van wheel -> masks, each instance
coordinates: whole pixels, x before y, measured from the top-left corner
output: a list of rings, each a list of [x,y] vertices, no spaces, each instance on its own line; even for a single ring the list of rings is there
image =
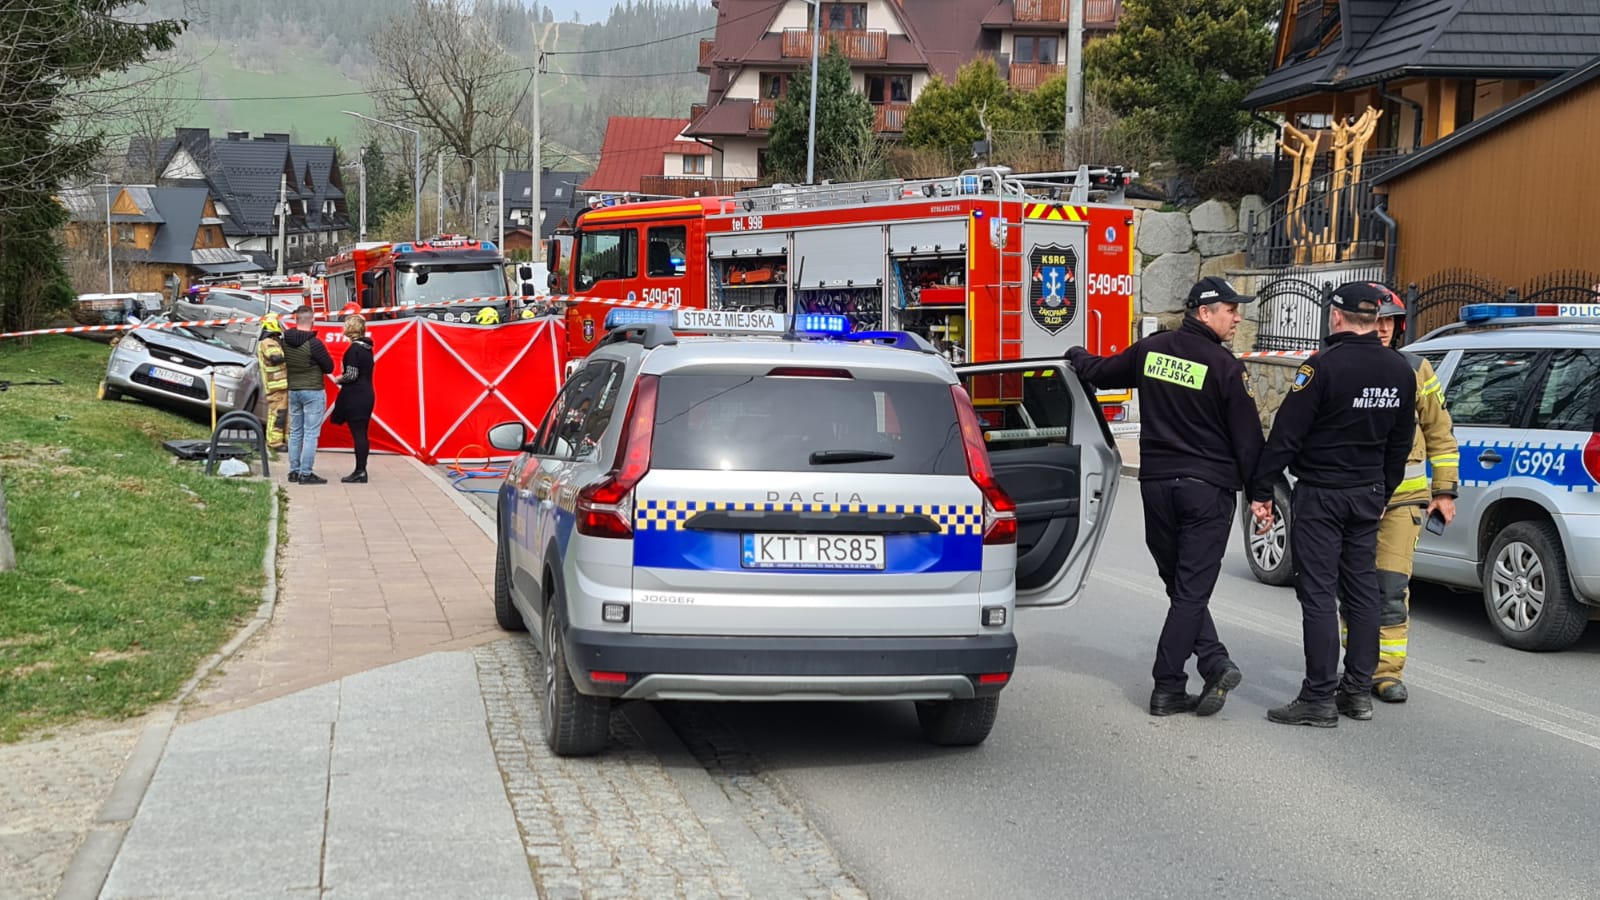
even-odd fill
[[[1571,588],[1559,533],[1552,522],[1531,520],[1512,523],[1497,534],[1486,559],[1482,592],[1488,617],[1505,644],[1517,649],[1538,652],[1564,650],[1578,641],[1588,622],[1588,610],[1576,599]]]
[[[544,679],[545,697],[543,730],[547,745],[556,755],[565,757],[594,755],[605,749],[609,739],[610,698],[587,696],[580,693],[568,670],[563,643],[564,628],[558,624],[553,601],[545,611]]]
[[[493,588],[494,609],[497,623],[504,630],[516,632],[527,631],[527,626],[520,612],[513,603],[510,592],[510,580],[507,549],[503,535],[497,535],[497,546]]]
[[[1255,523],[1246,502],[1243,508],[1243,530],[1249,567],[1257,580],[1267,585],[1284,586],[1292,582],[1294,573],[1292,552],[1290,543],[1291,515],[1290,491],[1286,485],[1280,484],[1274,487],[1272,502],[1274,521],[1271,529],[1264,535],[1255,534]]]
[[[109,386],[106,381],[102,380],[99,384],[97,393],[98,399],[105,401],[118,401],[123,397],[122,392]]]
[[[921,701],[916,704],[917,717],[925,739],[938,746],[974,746],[982,743],[989,735],[997,718],[999,695],[943,701]]]

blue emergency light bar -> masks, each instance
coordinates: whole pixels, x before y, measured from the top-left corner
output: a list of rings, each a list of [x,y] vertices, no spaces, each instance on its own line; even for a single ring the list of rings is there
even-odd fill
[[[1487,303],[1465,305],[1460,309],[1459,317],[1462,322],[1475,323],[1498,319],[1546,317],[1567,318],[1591,318],[1600,319],[1600,304],[1545,304],[1523,303]]]
[[[847,316],[839,314],[811,313],[796,314],[792,317],[776,312],[745,312],[721,310],[686,309],[674,310],[635,308],[619,308],[609,311],[604,322],[605,331],[631,325],[656,323],[677,331],[696,333],[779,334],[791,333],[808,336],[842,336],[850,333],[850,322]]]

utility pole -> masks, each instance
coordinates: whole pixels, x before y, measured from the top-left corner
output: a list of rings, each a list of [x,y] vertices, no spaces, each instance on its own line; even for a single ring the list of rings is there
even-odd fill
[[[1085,0],[1071,0],[1068,38],[1063,141],[1064,170],[1072,170],[1078,163],[1072,149],[1072,134],[1082,125],[1082,105],[1083,87],[1082,83],[1084,30],[1083,23]]]
[[[468,237],[475,237],[478,233],[478,221],[477,217],[479,202],[477,184],[476,161],[469,157],[468,162],[470,166],[469,193],[470,200],[467,205],[471,212],[469,220]]]
[[[505,216],[504,212],[505,180],[505,170],[501,169],[499,175],[499,189],[495,209],[499,220],[497,245],[503,253],[505,249]]]
[[[276,274],[285,275],[287,215],[287,175],[280,175],[280,195],[278,207],[278,215],[279,223],[277,265]]]
[[[445,192],[444,184],[445,176],[445,152],[441,150],[438,155],[437,207],[437,226],[436,235],[442,235],[444,231],[444,214]]]
[[[366,242],[367,238],[367,172],[364,159],[365,153],[364,147],[358,152],[359,202],[359,242]]]
[[[815,152],[816,136],[818,60],[820,35],[820,21],[822,13],[821,0],[808,0],[811,6],[813,20],[811,56],[811,68],[807,160],[807,184],[815,184]]]
[[[107,294],[114,293],[112,223],[112,202],[111,186],[108,172],[103,175],[105,182],[106,208],[107,280]]]
[[[535,61],[532,80],[533,103],[532,112],[533,118],[532,129],[533,141],[530,172],[530,237],[529,260],[538,260],[539,248],[542,236],[542,148],[541,95],[539,74],[545,60],[535,25]]]

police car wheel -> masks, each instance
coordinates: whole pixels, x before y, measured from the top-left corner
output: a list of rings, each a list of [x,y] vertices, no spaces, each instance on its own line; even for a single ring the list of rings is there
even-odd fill
[[[990,734],[998,713],[999,695],[984,697],[939,701],[921,701],[916,704],[916,712],[921,730],[926,740],[938,746],[974,746],[982,743]]]
[[[1255,534],[1256,526],[1248,503],[1243,504],[1242,519],[1247,561],[1254,577],[1262,583],[1275,586],[1289,585],[1293,578],[1293,560],[1290,542],[1290,531],[1292,527],[1289,490],[1286,485],[1275,486],[1272,500],[1274,523],[1266,535]]]
[[[1588,611],[1573,594],[1558,529],[1550,521],[1527,520],[1512,523],[1500,531],[1491,545],[1483,575],[1483,595],[1487,615],[1504,643],[1519,650],[1542,652],[1563,650],[1578,642],[1588,622]]]
[[[98,392],[98,399],[105,401],[120,401],[123,395],[122,392],[109,386],[106,381],[102,380],[99,385]]]
[[[609,736],[610,702],[608,698],[587,696],[580,693],[568,669],[562,639],[565,628],[558,622],[553,599],[545,612],[544,675],[545,699],[543,728],[547,746],[558,756],[568,757],[593,755],[605,750]]]
[[[498,536],[493,587],[494,609],[497,623],[502,629],[515,632],[526,631],[527,626],[519,610],[515,607],[510,594],[510,577],[506,546],[503,536]]]

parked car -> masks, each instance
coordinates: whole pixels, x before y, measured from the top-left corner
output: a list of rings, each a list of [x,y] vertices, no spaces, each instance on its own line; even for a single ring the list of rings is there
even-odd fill
[[[1423,530],[1416,550],[1413,579],[1481,592],[1488,619],[1506,645],[1530,651],[1562,650],[1577,642],[1591,618],[1600,618],[1600,376],[1600,306],[1560,307],[1566,317],[1538,316],[1557,308],[1520,304],[1484,304],[1464,308],[1465,326],[1442,329],[1405,348],[1429,359],[1441,380],[1462,456],[1456,519],[1441,535]],[[1292,579],[1290,484],[1286,478],[1274,491],[1275,526],[1268,535],[1255,536],[1247,511],[1241,516],[1251,570],[1265,584],[1287,584]]]
[[[678,325],[698,331],[749,328],[757,333],[680,338],[663,322],[645,321],[612,329],[563,387],[535,432],[510,422],[489,431],[493,447],[519,452],[499,492],[494,607],[502,628],[532,629],[545,661],[545,739],[558,755],[594,754],[605,746],[612,700],[913,700],[924,735],[936,745],[972,745],[987,738],[1015,663],[1014,608],[1066,604],[1078,596],[1108,522],[1121,461],[1093,396],[1059,360],[951,366],[922,339],[902,333],[818,341],[805,334],[806,323],[845,330],[844,316],[795,316],[684,310]],[[625,309],[612,317],[651,319],[656,313]]]
[[[263,395],[255,351],[256,325],[240,324],[222,327],[144,327],[132,329],[114,343],[99,393],[101,399],[115,401],[128,394],[147,400],[175,402],[195,411],[211,409],[214,396],[218,413],[236,410],[255,411]],[[165,321],[165,317],[155,317],[144,322],[150,325]]]

